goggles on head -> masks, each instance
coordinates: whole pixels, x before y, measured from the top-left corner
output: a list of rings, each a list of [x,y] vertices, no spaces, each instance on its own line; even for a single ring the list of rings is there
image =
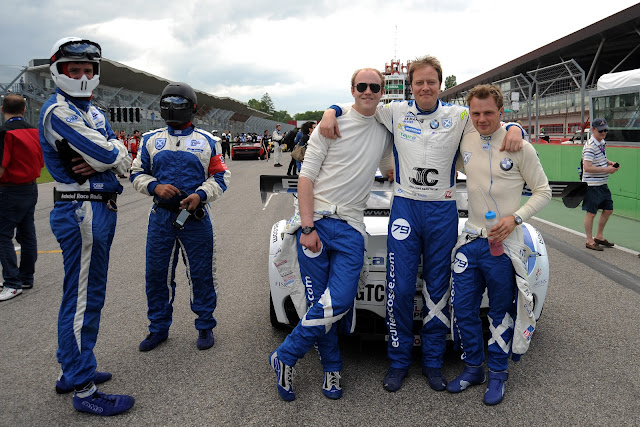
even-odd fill
[[[97,43],[87,40],[81,40],[79,41],[70,41],[61,45],[57,51],[53,55],[50,59],[50,62],[53,63],[63,58],[77,59],[78,60],[84,59],[92,61],[101,60],[101,47]]]

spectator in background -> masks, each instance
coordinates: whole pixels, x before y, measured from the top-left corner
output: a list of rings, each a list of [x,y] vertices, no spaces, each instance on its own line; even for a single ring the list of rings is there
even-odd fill
[[[583,167],[582,181],[588,184],[582,208],[586,212],[584,223],[587,239],[585,248],[597,251],[603,251],[602,246],[613,247],[613,243],[604,238],[604,229],[609,218],[613,211],[613,203],[611,193],[608,186],[609,175],[618,171],[620,165],[607,159],[606,154],[606,143],[605,138],[609,129],[607,122],[604,118],[595,118],[592,123],[592,136],[585,144],[582,151]],[[595,239],[592,234],[594,219],[599,209],[603,209],[599,219]]]
[[[306,146],[312,133],[316,126],[314,122],[309,121],[304,123],[299,133],[301,133],[304,135],[298,141],[297,145]],[[302,164],[303,163],[292,158],[292,162],[290,163],[289,168],[291,168],[291,173],[288,172],[287,175],[297,176],[297,172],[300,172]],[[291,163],[295,163],[294,164],[295,169],[292,168]]]
[[[221,143],[223,159],[225,159],[230,156],[230,145],[231,135],[230,131],[226,131],[228,132],[223,133]]]
[[[281,125],[277,124],[275,129],[272,134],[271,138],[274,145],[274,167],[281,167],[282,165],[280,164],[282,152],[282,144],[284,136],[281,132]]]
[[[269,142],[270,138],[269,137],[268,130],[265,130],[263,136],[262,135],[261,145],[263,149],[265,152],[266,160],[268,161],[270,157]]]
[[[134,130],[132,137],[129,139],[128,144],[128,151],[132,158],[134,161],[137,155],[137,154],[140,141],[140,131],[138,130]]]
[[[37,257],[37,241],[34,220],[34,213],[39,191],[36,182],[44,165],[43,156],[38,136],[38,130],[24,120],[24,114],[26,110],[26,101],[22,96],[11,94],[3,97],[1,110],[6,123],[0,127],[0,260],[5,287],[0,293],[0,301],[12,299],[33,286],[35,265]],[[16,240],[21,246],[19,268],[13,242],[14,232]]]

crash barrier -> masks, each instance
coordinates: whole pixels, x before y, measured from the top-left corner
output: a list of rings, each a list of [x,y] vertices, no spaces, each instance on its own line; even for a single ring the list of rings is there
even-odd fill
[[[640,220],[640,147],[623,147],[607,146],[606,151],[607,158],[620,164],[620,170],[609,177],[608,185],[611,191],[614,203],[614,213],[632,219]],[[546,174],[550,181],[579,181],[578,174],[583,145],[534,144]]]

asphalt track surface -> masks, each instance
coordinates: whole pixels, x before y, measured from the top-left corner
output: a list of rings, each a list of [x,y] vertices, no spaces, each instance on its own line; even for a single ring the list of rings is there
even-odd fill
[[[551,265],[549,293],[529,351],[518,364],[512,362],[505,400],[495,408],[482,405],[484,386],[477,386],[457,395],[430,390],[416,360],[402,389],[394,394],[384,391],[380,383],[387,369],[386,348],[382,343],[362,343],[352,338],[342,340],[344,397],[332,402],[321,394],[322,370],[314,351],[298,362],[294,383],[297,399],[289,403],[282,401],[276,390],[274,375],[267,362],[268,355],[284,339],[286,332],[273,329],[269,322],[267,266],[268,241],[272,223],[293,213],[291,195],[275,195],[264,210],[261,204],[258,187],[259,174],[285,173],[290,156],[283,154],[283,168],[274,168],[272,162],[244,161],[228,162],[232,173],[229,191],[214,205],[220,290],[214,348],[198,352],[184,267],[178,266],[174,320],[168,341],[149,353],[138,352],[138,343],[147,335],[146,300],[144,289],[145,240],[151,198],[135,193],[128,181],[122,180],[125,190],[119,201],[119,219],[111,254],[107,295],[96,352],[99,369],[113,372],[113,379],[100,387],[103,392],[132,394],[137,402],[130,412],[109,419],[78,413],[72,407],[70,395],[57,395],[53,389],[59,370],[55,356],[57,345],[56,325],[62,284],[62,257],[48,224],[53,184],[41,184],[36,221],[40,252],[34,288],[0,305],[0,426],[149,425],[421,425],[436,423],[440,425],[640,425],[640,353],[640,260],[633,254],[610,248],[598,253],[584,250],[584,238],[533,220],[547,241]],[[450,380],[464,367],[456,352],[447,352],[443,370]]]

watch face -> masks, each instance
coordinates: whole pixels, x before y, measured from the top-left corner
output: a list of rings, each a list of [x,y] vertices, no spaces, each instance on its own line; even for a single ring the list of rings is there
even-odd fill
[[[312,227],[310,227],[306,226],[302,228],[302,233],[305,234],[309,234],[316,228]]]
[[[514,215],[515,221],[515,222],[517,225],[521,225],[523,221],[522,222],[522,218],[516,215]]]

